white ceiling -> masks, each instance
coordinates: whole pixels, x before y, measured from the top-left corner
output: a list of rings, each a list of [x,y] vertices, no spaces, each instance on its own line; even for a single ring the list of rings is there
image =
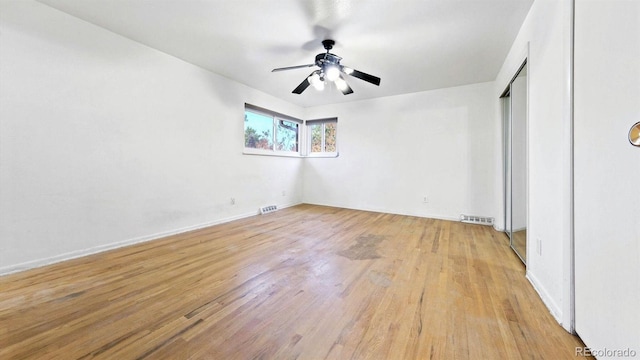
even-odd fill
[[[44,3],[77,17],[221,75],[285,100],[305,107],[415,92],[494,80],[533,0],[215,0],[38,0]],[[321,42],[326,37],[338,42],[331,52],[343,58],[342,64],[383,78],[379,87],[355,78],[345,77],[355,93],[345,96],[336,89],[326,89],[321,93],[310,87],[301,95],[290,93],[314,68],[308,68],[272,73],[273,68],[313,63],[316,54],[324,52]]]

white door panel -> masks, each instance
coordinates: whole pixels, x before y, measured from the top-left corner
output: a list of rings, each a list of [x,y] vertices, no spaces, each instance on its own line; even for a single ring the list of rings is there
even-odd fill
[[[575,0],[574,84],[574,134],[575,266],[575,329],[587,346],[593,349],[600,358],[616,358],[614,351],[632,349],[640,358],[640,148],[631,146],[627,138],[630,127],[640,120],[640,0]]]

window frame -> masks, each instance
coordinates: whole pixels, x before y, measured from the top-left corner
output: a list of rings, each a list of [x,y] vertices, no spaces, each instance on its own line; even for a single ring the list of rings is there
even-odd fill
[[[299,119],[246,103],[245,102],[244,113],[248,111],[256,114],[272,118],[272,150],[246,147],[246,139],[243,139],[243,154],[252,155],[281,156],[279,157],[303,157],[302,149],[304,148],[303,140],[304,136],[305,121]],[[277,129],[281,121],[293,122],[297,124],[297,135],[296,139],[297,145],[297,151],[293,151],[277,150],[277,144],[278,134]],[[243,125],[243,137],[246,136],[246,129]]]
[[[339,156],[338,139],[338,133],[337,129],[338,119],[336,116],[331,118],[325,118],[309,120],[305,120],[306,140],[306,157],[325,158],[333,158]],[[325,124],[329,123],[334,123],[336,127],[335,152],[329,152],[325,151],[317,152],[312,152],[312,135],[311,126],[321,124],[322,126],[321,132],[322,136],[322,144],[323,150],[326,150],[326,129]]]

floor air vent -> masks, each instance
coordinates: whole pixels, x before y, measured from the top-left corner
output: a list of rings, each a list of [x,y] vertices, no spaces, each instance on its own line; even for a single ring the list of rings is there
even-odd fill
[[[273,212],[277,211],[277,206],[275,205],[271,205],[269,206],[265,206],[260,208],[260,214],[264,214]]]
[[[493,225],[494,223],[494,218],[490,217],[475,216],[465,215],[461,215],[461,222],[476,224],[485,225]]]

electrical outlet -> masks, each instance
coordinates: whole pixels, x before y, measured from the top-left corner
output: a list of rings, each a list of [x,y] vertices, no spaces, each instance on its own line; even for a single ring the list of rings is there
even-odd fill
[[[235,198],[232,197],[230,203],[231,201],[231,205],[235,205]]]
[[[282,196],[286,196],[286,192],[284,189],[282,192]]]
[[[428,203],[429,202],[428,197],[429,196],[424,196],[423,199],[423,203]]]

